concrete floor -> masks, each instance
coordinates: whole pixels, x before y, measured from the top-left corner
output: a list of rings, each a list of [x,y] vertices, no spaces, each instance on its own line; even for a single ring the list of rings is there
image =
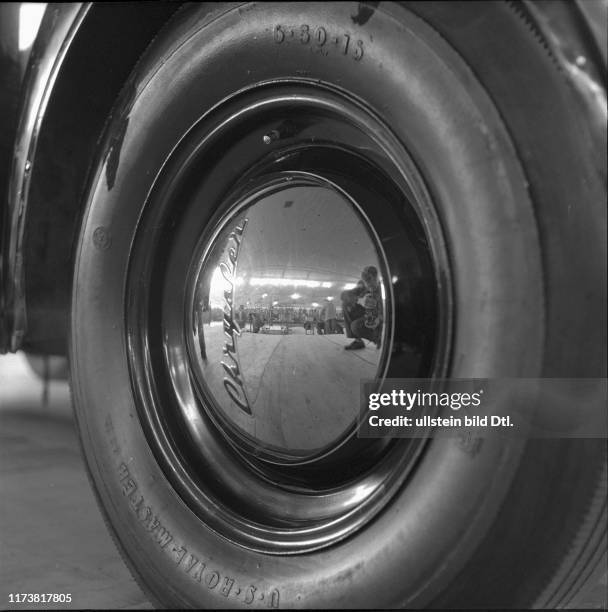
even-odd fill
[[[43,385],[33,374],[22,355],[0,356],[0,609],[153,609],[151,605],[132,578],[115,547],[103,522],[85,472],[72,415],[67,383],[52,382],[49,389],[48,405],[42,406]],[[71,594],[71,604],[10,604],[10,593],[45,593]]]

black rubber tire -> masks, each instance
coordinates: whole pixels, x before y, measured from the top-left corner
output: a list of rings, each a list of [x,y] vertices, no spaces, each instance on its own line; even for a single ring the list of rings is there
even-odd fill
[[[132,243],[154,180],[176,144],[207,111],[238,90],[292,78],[350,93],[379,115],[408,149],[427,184],[443,228],[450,256],[455,308],[449,375],[460,378],[521,377],[604,377],[605,181],[588,144],[586,117],[573,116],[573,94],[552,61],[518,15],[506,4],[493,3],[455,8],[443,3],[371,7],[353,3],[279,3],[190,7],[180,12],[152,45],[133,74],[110,123],[90,186],[76,260],[70,350],[74,402],[84,454],[103,511],[126,561],[152,600],[167,607],[363,607],[520,607],[565,605],[597,564],[605,548],[605,446],[603,440],[521,441],[490,436],[474,449],[454,439],[432,441],[405,486],[369,524],[344,541],[306,555],[272,555],[248,550],[222,538],[201,521],[176,493],[148,445],[134,398],[124,322],[130,289],[127,274]],[[276,24],[318,26],[362,40],[363,58],[331,48],[327,54],[316,53],[309,44],[276,41]]]

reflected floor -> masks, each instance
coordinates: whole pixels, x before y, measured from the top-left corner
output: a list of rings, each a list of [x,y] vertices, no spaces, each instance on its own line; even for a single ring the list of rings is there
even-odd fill
[[[231,401],[224,390],[221,347],[224,340],[222,325],[218,323],[204,326],[207,354],[206,382],[217,397],[224,398],[222,407],[226,415],[245,431],[263,443],[288,449],[309,451],[321,448],[333,441],[349,427],[358,413],[360,397],[360,381],[375,378],[381,353],[374,344],[366,343],[366,348],[355,351],[347,351],[343,348],[352,341],[344,335],[334,334],[329,335],[305,334],[303,327],[293,327],[290,334],[281,334],[279,327],[267,334],[244,331],[237,341],[238,353],[253,415],[249,417]]]

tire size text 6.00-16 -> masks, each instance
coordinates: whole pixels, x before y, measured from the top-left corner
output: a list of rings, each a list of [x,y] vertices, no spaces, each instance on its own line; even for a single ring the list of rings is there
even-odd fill
[[[349,55],[356,61],[362,61],[364,54],[364,45],[362,40],[353,40],[350,34],[346,33],[339,34],[330,32],[323,26],[319,26],[314,28],[305,23],[299,26],[292,26],[276,25],[273,32],[274,41],[278,44],[294,41],[304,45],[312,45],[326,54],[330,48],[334,47],[337,51],[343,55]]]

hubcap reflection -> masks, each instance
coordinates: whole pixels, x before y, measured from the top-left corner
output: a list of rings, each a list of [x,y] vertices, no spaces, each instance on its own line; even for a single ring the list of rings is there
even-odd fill
[[[377,378],[387,342],[385,267],[383,257],[366,219],[353,201],[328,184],[294,180],[266,189],[238,205],[222,221],[197,270],[192,308],[194,372],[210,397],[211,409],[222,426],[244,437],[262,450],[303,457],[332,445],[354,426],[359,404],[360,381]]]

